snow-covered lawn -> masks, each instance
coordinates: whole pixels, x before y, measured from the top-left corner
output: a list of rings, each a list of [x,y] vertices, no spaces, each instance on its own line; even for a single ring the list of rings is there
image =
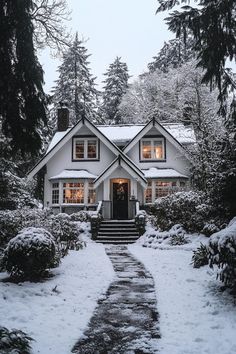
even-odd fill
[[[69,353],[72,347],[82,334],[95,308],[98,299],[106,290],[114,276],[113,268],[109,259],[106,255],[103,246],[95,243],[90,243],[83,250],[77,251],[71,251],[68,256],[64,258],[59,268],[53,270],[54,277],[42,283],[32,283],[28,282],[19,284],[6,283],[0,282],[0,325],[10,328],[20,329],[32,336],[36,341],[32,343],[33,353],[49,354],[64,354]],[[6,277],[6,273],[0,273],[0,280]]]
[[[157,297],[157,308],[160,315],[160,327],[161,337],[158,348],[158,354],[197,354],[201,353],[214,354],[229,354],[236,353],[236,304],[231,296],[225,292],[221,292],[220,288],[221,284],[215,279],[215,275],[207,266],[199,269],[195,269],[190,265],[192,254],[189,250],[177,249],[176,248],[167,250],[159,249],[145,248],[137,244],[128,246],[131,253],[144,264],[154,277]]]

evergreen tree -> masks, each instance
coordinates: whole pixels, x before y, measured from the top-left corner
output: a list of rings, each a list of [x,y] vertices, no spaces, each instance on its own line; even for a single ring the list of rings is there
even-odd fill
[[[227,115],[226,102],[229,92],[236,89],[236,82],[229,69],[225,68],[227,59],[236,61],[236,0],[197,0],[199,7],[183,6],[180,11],[176,10],[166,19],[169,29],[175,33],[177,37],[183,36],[185,39],[188,32],[192,33],[195,42],[193,48],[197,53],[198,61],[198,65],[206,70],[203,79],[204,83],[210,83],[212,88],[215,84],[219,90],[219,99],[221,102],[221,111],[225,116]],[[189,0],[158,0],[160,5],[156,12],[169,10],[180,3],[189,3]],[[235,104],[233,103],[231,112],[232,119],[236,122],[236,113]]]
[[[153,57],[154,60],[148,64],[148,68],[151,73],[158,69],[166,73],[170,68],[175,68],[179,67],[186,62],[195,57],[195,53],[193,47],[194,41],[189,35],[185,41],[183,37],[180,38],[176,38],[164,43],[164,45],[159,52],[157,56]]]
[[[185,36],[187,32],[191,32],[195,41],[194,49],[197,53],[198,65],[205,70],[203,82],[210,84],[211,89],[217,86],[219,93],[218,98],[221,104],[219,112],[225,119],[225,126],[227,133],[219,143],[217,154],[220,158],[213,164],[212,173],[212,178],[208,180],[210,193],[215,199],[215,203],[223,202],[224,206],[228,208],[231,216],[234,216],[236,211],[235,203],[236,197],[236,101],[235,97],[236,85],[235,77],[230,69],[226,67],[227,60],[236,61],[236,0],[197,0],[198,7],[188,6],[183,6],[180,11],[173,11],[166,20],[170,30],[176,33],[176,37]],[[189,4],[189,0],[157,0],[160,4],[157,12],[173,9],[175,5],[179,5],[180,3]]]
[[[3,133],[10,141],[13,154],[19,151],[23,154],[28,152],[32,154],[37,154],[41,146],[40,128],[43,122],[46,123],[45,101],[45,97],[42,86],[43,80],[43,72],[36,55],[33,43],[33,26],[30,13],[33,5],[31,0],[2,0],[0,3],[0,41],[1,45],[0,54],[0,113],[2,124]]]
[[[95,88],[95,80],[90,71],[88,59],[90,55],[87,54],[87,50],[83,44],[83,42],[78,39],[78,34],[76,34],[74,42],[63,55],[63,63],[58,67],[59,78],[56,82],[56,86],[53,90],[54,118],[55,120],[55,112],[58,106],[59,102],[66,102],[70,110],[70,122],[73,126],[85,114],[87,118],[94,120],[96,117],[96,99],[97,91]]]
[[[107,77],[104,81],[105,85],[104,87],[102,108],[104,121],[109,124],[117,124],[121,122],[121,116],[119,110],[119,106],[121,102],[123,96],[126,92],[128,87],[128,81],[129,77],[127,64],[121,61],[121,57],[116,57],[113,63],[109,65],[108,71],[104,74]]]

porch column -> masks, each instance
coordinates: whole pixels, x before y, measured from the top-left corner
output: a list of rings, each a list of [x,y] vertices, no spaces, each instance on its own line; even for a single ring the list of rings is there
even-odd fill
[[[108,178],[104,180],[103,185],[104,183],[103,188],[103,200],[110,200],[110,182]]]
[[[104,219],[111,219],[111,209],[110,192],[110,182],[109,178],[108,178],[103,181],[103,215]]]
[[[134,196],[136,200],[137,198],[137,180],[132,178],[131,179],[131,183],[130,187],[131,191],[130,189],[131,196]]]

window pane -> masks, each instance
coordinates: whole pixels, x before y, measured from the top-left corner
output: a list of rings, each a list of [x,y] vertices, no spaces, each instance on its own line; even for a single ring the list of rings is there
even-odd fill
[[[152,203],[152,190],[151,188],[147,188],[145,191],[145,203]]]
[[[53,189],[58,188],[59,188],[59,183],[52,183],[52,187]]]
[[[154,152],[153,150],[154,154],[154,159],[163,159],[163,150],[162,141],[154,141],[154,147],[153,145]]]
[[[54,189],[53,191],[52,189],[52,204],[59,204],[59,191],[58,189]]]
[[[151,141],[143,141],[142,144],[142,157],[145,159],[151,159],[152,155],[151,152],[152,151],[151,146]]]
[[[84,189],[64,189],[63,194],[63,203],[84,203]]]
[[[75,153],[75,157],[79,159],[84,158],[84,141],[76,141],[76,146],[75,151],[76,149]]]
[[[87,157],[90,158],[96,158],[97,156],[97,140],[88,140],[88,150]]]

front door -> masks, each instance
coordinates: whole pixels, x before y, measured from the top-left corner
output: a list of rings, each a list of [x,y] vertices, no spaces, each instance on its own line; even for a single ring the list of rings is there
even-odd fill
[[[127,182],[123,183],[114,183],[113,181],[113,218],[116,219],[128,219],[128,184]]]

